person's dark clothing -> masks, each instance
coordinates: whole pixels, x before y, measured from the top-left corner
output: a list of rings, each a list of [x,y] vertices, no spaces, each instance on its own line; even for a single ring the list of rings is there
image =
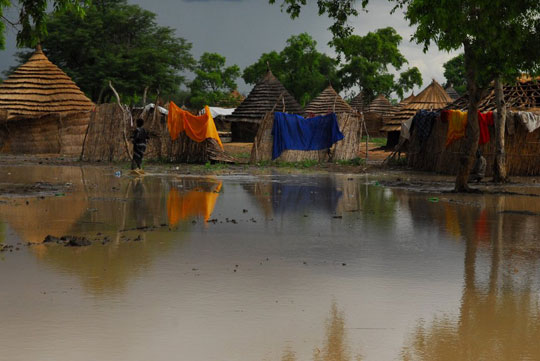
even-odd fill
[[[149,136],[145,129],[141,127],[137,127],[134,131],[131,138],[133,145],[133,157],[131,169],[139,168],[140,170],[141,166],[143,157],[146,150],[147,143]]]

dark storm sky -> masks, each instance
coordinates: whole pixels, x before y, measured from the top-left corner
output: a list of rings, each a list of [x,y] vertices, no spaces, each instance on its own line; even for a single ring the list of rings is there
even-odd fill
[[[196,58],[204,52],[217,52],[227,57],[228,64],[238,64],[242,69],[256,61],[263,52],[283,49],[286,40],[290,35],[308,31],[317,41],[319,50],[333,55],[331,49],[326,45],[330,38],[328,27],[331,23],[325,16],[318,16],[315,1],[304,10],[299,19],[291,20],[286,13],[281,13],[279,5],[269,5],[267,0],[127,0],[131,3],[136,4],[157,14],[158,24],[175,28],[178,36],[183,37],[193,44],[193,53]],[[363,12],[351,22],[355,27],[355,33],[361,35],[381,27],[394,26],[404,39],[401,46],[401,51],[409,61],[410,66],[417,66],[423,74],[424,86],[428,85],[432,78],[444,83],[442,64],[456,54],[437,51],[436,47],[424,54],[421,46],[408,42],[413,30],[408,26],[401,13],[390,15],[391,3],[381,0],[375,0],[370,2],[368,14]],[[8,28],[6,50],[0,53],[0,72],[14,64],[15,40],[15,31]],[[240,91],[248,92],[250,88],[240,81]]]

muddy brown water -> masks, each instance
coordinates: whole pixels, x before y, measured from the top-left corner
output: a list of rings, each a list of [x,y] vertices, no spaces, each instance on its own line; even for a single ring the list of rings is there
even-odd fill
[[[460,196],[438,192],[452,186],[436,178],[425,191],[402,185],[412,180],[383,181],[384,176],[314,175],[289,175],[198,177],[153,174],[142,178],[116,177],[111,169],[86,167],[2,167],[0,174],[0,248],[6,248],[0,255],[0,360],[315,360],[334,361],[357,360],[540,360],[540,198],[514,195]],[[60,244],[38,244],[48,235],[83,235],[94,242],[89,247],[65,247]],[[535,185],[508,186],[508,191],[540,195]]]

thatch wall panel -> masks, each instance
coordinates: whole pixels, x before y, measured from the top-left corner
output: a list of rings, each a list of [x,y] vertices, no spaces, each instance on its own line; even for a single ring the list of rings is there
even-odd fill
[[[445,147],[448,124],[437,120],[434,125],[431,135],[423,146],[421,146],[414,130],[411,138],[411,143],[409,147],[408,160],[409,166],[417,170],[432,171],[445,174],[457,174],[460,155],[466,151],[464,139],[457,140],[447,148]],[[515,122],[515,130],[513,135],[505,134],[505,148],[507,160],[507,171],[510,176],[535,176],[540,175],[540,128],[530,134],[521,122],[517,122],[510,116],[507,121]],[[493,176],[493,164],[495,156],[495,140],[494,127],[489,127],[491,138],[490,142],[479,147],[487,161],[486,176]]]
[[[314,160],[320,162],[326,162],[330,160],[349,160],[358,157],[360,149],[359,133],[360,127],[360,118],[352,114],[343,113],[338,115],[338,124],[346,138],[337,143],[330,149],[311,151],[285,150],[276,161],[287,162],[298,162],[308,160]],[[263,119],[259,127],[251,152],[250,163],[255,163],[268,161],[272,161],[273,138],[271,133],[274,121],[274,112],[268,112]]]

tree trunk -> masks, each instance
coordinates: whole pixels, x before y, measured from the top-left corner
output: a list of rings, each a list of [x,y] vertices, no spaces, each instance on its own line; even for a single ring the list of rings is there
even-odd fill
[[[475,160],[475,155],[478,148],[479,135],[478,112],[478,106],[482,96],[482,92],[477,83],[475,73],[475,65],[468,50],[469,46],[465,46],[465,62],[467,82],[467,86],[469,97],[468,111],[466,131],[464,143],[465,150],[461,155],[455,185],[455,192],[467,192],[471,191],[468,185],[469,176]]]
[[[495,96],[497,111],[497,116],[495,120],[495,144],[496,154],[493,166],[494,173],[493,182],[498,183],[508,182],[506,165],[505,142],[506,107],[503,105],[504,99],[503,85],[499,76],[495,82]]]

